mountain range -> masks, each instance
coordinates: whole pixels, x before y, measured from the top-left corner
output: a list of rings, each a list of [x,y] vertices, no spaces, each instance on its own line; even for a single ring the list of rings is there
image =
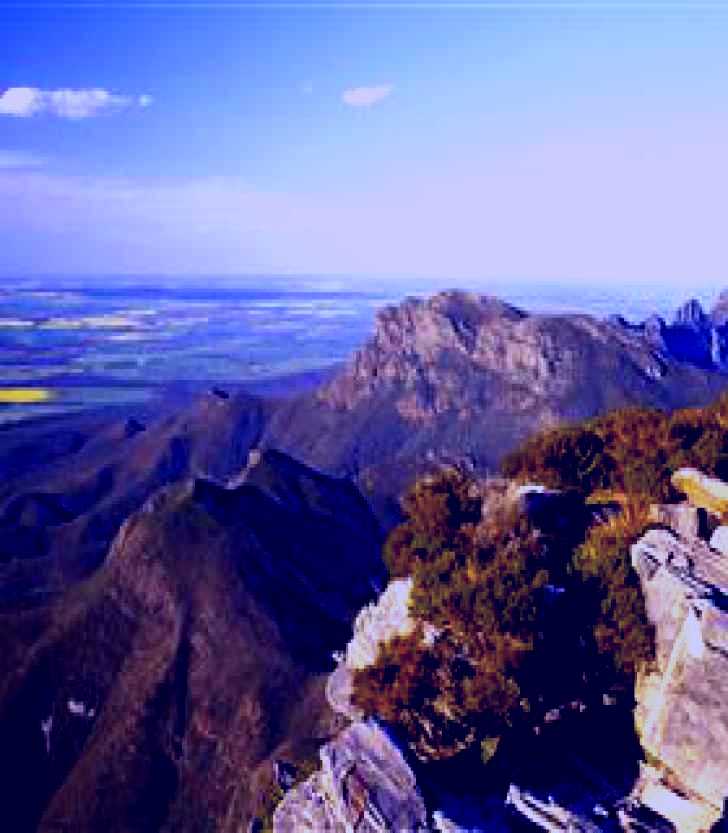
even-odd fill
[[[374,596],[385,575],[379,555],[384,532],[399,518],[399,497],[418,473],[454,461],[482,472],[495,470],[502,456],[539,429],[631,405],[670,409],[706,404],[728,386],[728,294],[708,314],[693,300],[679,309],[670,323],[654,317],[637,326],[618,317],[602,320],[585,315],[532,315],[491,297],[453,291],[388,307],[379,312],[374,333],[342,371],[313,391],[275,400],[214,389],[180,412],[143,422],[132,417],[115,421],[93,414],[20,424],[0,431],[0,799],[17,833],[29,831],[238,831],[257,809],[278,758],[303,759],[333,732],[334,720],[323,697],[323,675],[332,668],[331,654],[346,644],[356,611]]]

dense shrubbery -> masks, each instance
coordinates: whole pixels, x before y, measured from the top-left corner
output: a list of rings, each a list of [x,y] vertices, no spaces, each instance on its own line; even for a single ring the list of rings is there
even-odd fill
[[[630,546],[641,536],[648,524],[648,503],[633,497],[625,502],[620,513],[606,522],[594,525],[590,530],[585,540],[574,552],[573,563],[577,576],[586,584],[583,594],[586,604],[591,603],[591,610],[584,623],[591,629],[597,651],[608,660],[610,668],[620,675],[630,677],[654,658],[654,630],[647,617],[644,599],[638,577],[631,565]]]
[[[669,478],[676,469],[688,465],[721,477],[728,477],[728,396],[708,408],[677,411],[671,415],[648,409],[624,409],[579,425],[553,429],[535,437],[505,460],[502,471],[510,478],[577,493],[583,503],[618,497],[622,511],[587,527],[574,513],[568,536],[536,528],[510,487],[481,484],[453,469],[418,482],[404,501],[406,520],[391,533],[384,550],[391,576],[414,576],[411,607],[419,628],[383,647],[376,665],[355,673],[354,700],[359,707],[401,727],[423,758],[447,757],[479,740],[487,758],[508,729],[538,721],[546,709],[571,698],[599,697],[607,688],[630,681],[654,656],[654,633],[646,615],[640,583],[630,564],[630,547],[647,526],[649,503],[676,498]]]
[[[576,426],[556,428],[536,436],[505,458],[502,469],[506,476],[543,483],[553,488],[579,490],[584,496],[603,489],[635,495],[649,496],[653,501],[675,498],[670,483],[670,476],[678,468],[689,466],[728,479],[728,396],[723,395],[714,405],[701,409],[687,409],[668,414],[655,410],[632,408],[619,410]]]
[[[408,520],[392,533],[386,549],[387,561],[395,575],[410,574],[414,577],[412,606],[416,619],[434,629],[435,636],[426,643],[422,628],[383,647],[376,665],[355,674],[354,701],[360,708],[401,726],[422,757],[446,757],[482,738],[496,738],[531,709],[531,692],[524,684],[527,661],[540,637],[541,619],[539,600],[549,580],[547,543],[510,500],[495,500],[484,518],[480,519],[482,496],[475,494],[476,484],[458,472],[450,471],[417,484],[405,502]]]

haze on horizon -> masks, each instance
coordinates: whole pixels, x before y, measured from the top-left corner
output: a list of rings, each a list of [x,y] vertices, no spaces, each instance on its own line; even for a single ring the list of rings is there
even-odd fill
[[[96,273],[195,274],[277,273],[520,279],[566,283],[726,285],[723,205],[728,184],[725,149],[728,144],[728,5],[705,2],[451,2],[337,3],[331,2],[79,3],[6,3],[0,12],[0,274]]]

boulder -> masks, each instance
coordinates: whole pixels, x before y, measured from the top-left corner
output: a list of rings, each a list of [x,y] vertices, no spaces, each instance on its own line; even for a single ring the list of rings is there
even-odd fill
[[[386,731],[375,721],[355,722],[320,750],[321,769],[308,779],[289,791],[276,809],[273,818],[273,833],[391,833],[396,830],[411,833],[430,833],[425,803],[417,787],[415,777],[400,750]]]
[[[707,527],[705,511],[686,502],[676,504],[653,504],[650,508],[649,522],[663,525],[668,527],[681,537],[689,540],[702,537]]]
[[[710,540],[710,545],[712,549],[716,550],[722,554],[728,556],[728,526],[722,525],[717,527],[713,533]]]
[[[643,746],[654,766],[655,774],[641,780],[637,787],[638,797],[646,804],[669,818],[678,833],[705,831],[720,817],[728,792],[728,615],[724,603],[728,586],[725,559],[700,540],[686,541],[665,530],[650,530],[632,547],[632,561],[642,583],[648,616],[655,627],[656,659],[655,666],[639,678],[636,690],[636,725]],[[692,813],[686,813],[685,802],[673,797],[672,792],[692,803]],[[688,818],[700,821],[697,827]]]

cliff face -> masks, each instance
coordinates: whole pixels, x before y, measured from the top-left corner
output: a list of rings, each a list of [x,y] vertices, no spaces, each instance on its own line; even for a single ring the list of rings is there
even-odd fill
[[[728,559],[698,538],[686,539],[669,531],[656,529],[648,532],[633,548],[633,563],[641,578],[649,616],[656,628],[657,663],[654,671],[641,679],[637,689],[636,721],[642,744],[653,767],[646,768],[640,789],[642,800],[672,820],[680,832],[707,830],[721,815],[728,792],[728,583]]]
[[[321,768],[307,780],[290,791],[276,810],[273,820],[273,833],[390,833],[395,830],[410,833],[430,833],[425,803],[417,788],[415,777],[398,748],[385,731],[373,721],[355,723],[344,730],[320,751]]]
[[[621,347],[636,371],[657,379],[664,371],[657,357],[644,350],[636,339],[588,316],[533,316],[490,297],[449,291],[425,301],[409,300],[397,307],[386,308],[379,314],[374,337],[356,354],[348,370],[327,384],[318,397],[332,406],[351,409],[380,389],[393,386],[401,389],[397,405],[399,412],[411,422],[430,420],[447,411],[465,419],[473,405],[487,405],[499,388],[512,390],[513,394],[503,406],[528,411],[540,397],[559,399],[569,388],[584,361],[581,352],[588,346]],[[464,383],[466,378],[477,383],[474,390]],[[489,381],[495,390],[488,391],[486,385]]]
[[[341,373],[314,393],[281,405],[265,427],[263,443],[281,448],[324,470],[354,474],[376,505],[434,462],[468,461],[478,468],[494,467],[503,455],[538,429],[563,421],[575,421],[630,404],[668,408],[702,404],[712,400],[727,383],[722,367],[702,359],[703,330],[684,323],[687,311],[676,325],[632,326],[620,319],[604,321],[584,315],[530,315],[490,297],[460,292],[444,292],[426,300],[410,299],[379,312],[374,334]]]

